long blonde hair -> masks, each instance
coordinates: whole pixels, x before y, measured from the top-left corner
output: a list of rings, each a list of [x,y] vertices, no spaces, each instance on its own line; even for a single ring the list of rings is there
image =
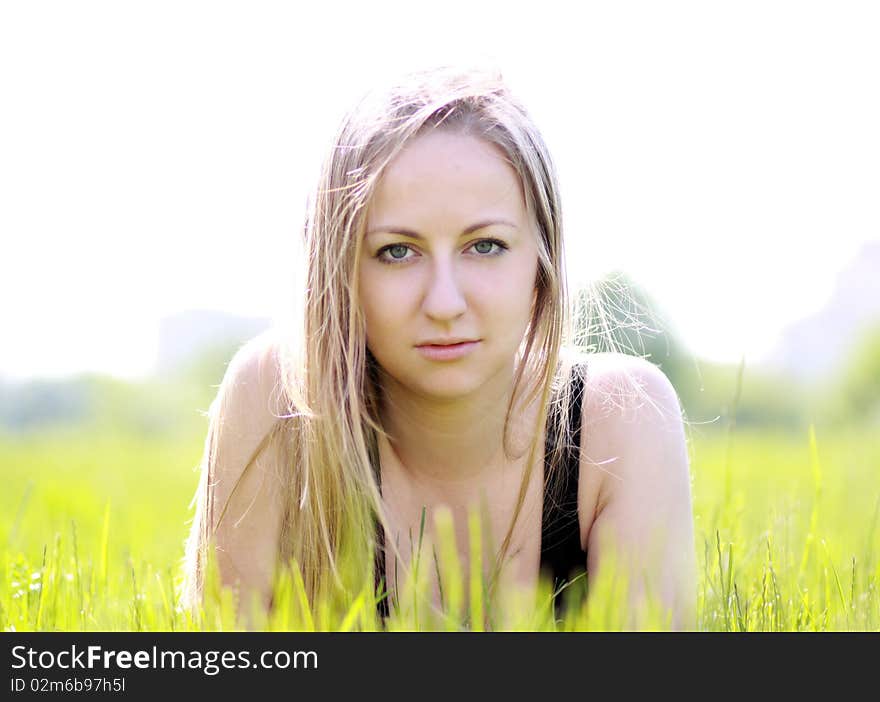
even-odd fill
[[[521,179],[527,207],[539,233],[535,307],[517,356],[513,390],[506,414],[503,444],[508,453],[511,418],[519,402],[526,406],[537,400],[539,412],[512,521],[496,555],[494,573],[499,570],[507,554],[516,521],[523,506],[535,456],[543,456],[540,438],[548,414],[565,417],[569,406],[568,377],[575,357],[561,353],[564,347],[573,345],[570,300],[566,285],[559,190],[554,165],[538,129],[497,73],[442,68],[411,74],[388,87],[370,92],[345,116],[325,160],[307,210],[304,232],[304,269],[295,328],[284,338],[279,357],[284,411],[246,467],[245,472],[261,452],[270,451],[283,485],[286,506],[278,556],[280,564],[298,563],[305,587],[312,601],[332,585],[346,587],[339,564],[343,558],[357,561],[347,572],[373,573],[377,544],[375,522],[388,526],[375,471],[378,436],[387,436],[379,418],[381,393],[376,362],[367,348],[364,319],[360,309],[357,273],[368,205],[385,167],[414,137],[432,129],[455,130],[497,145]],[[211,496],[212,454],[210,430],[196,502],[196,516],[186,560],[186,588],[190,601],[200,598],[215,509]],[[564,453],[571,440],[566,421],[556,421],[560,431],[552,435],[544,487],[555,492]],[[212,427],[222,424],[222,407],[211,418]]]

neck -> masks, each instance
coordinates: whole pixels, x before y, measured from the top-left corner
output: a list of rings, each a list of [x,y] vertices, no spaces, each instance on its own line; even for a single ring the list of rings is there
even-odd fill
[[[453,399],[436,399],[417,394],[385,376],[383,382],[382,422],[390,437],[389,449],[393,454],[394,469],[401,471],[410,482],[443,492],[460,488],[465,490],[476,483],[485,483],[500,473],[510,462],[503,449],[505,420],[513,388],[513,367],[488,380],[473,394]],[[518,402],[512,413],[510,429],[515,453],[525,449],[520,437],[531,436],[534,427],[527,426],[532,413],[523,412]]]

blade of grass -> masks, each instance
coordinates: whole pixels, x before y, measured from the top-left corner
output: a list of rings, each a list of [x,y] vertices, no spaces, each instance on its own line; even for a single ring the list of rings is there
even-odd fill
[[[107,586],[107,574],[109,535],[110,503],[109,500],[106,505],[104,513],[102,531],[100,551],[100,562],[99,573],[100,581],[105,591]]]
[[[469,515],[470,565],[470,622],[472,631],[484,631],[483,590],[483,570],[481,540],[482,531],[479,512],[474,510]]]

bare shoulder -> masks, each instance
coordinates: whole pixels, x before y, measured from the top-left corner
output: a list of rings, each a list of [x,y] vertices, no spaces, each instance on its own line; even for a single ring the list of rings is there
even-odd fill
[[[662,473],[687,469],[680,459],[685,450],[682,413],[677,393],[667,377],[660,368],[644,359],[619,353],[591,354],[586,361],[582,410],[581,455],[581,507],[587,518],[582,520],[582,535],[584,544],[588,543],[592,524],[613,497],[634,487],[665,478]],[[676,460],[651,460],[651,456],[674,455]]]
[[[280,406],[279,402],[281,386],[280,347],[278,332],[270,329],[244,344],[235,354],[229,363],[215,401],[224,405],[223,410],[231,410],[233,414],[247,415],[252,421],[248,423],[258,432],[278,418]]]
[[[270,330],[245,343],[235,354],[229,363],[215,398],[209,410],[210,424],[209,438],[213,439],[213,486],[218,503],[222,504],[229,496],[235,482],[252,462],[262,444],[278,422],[283,412],[279,346],[277,332]]]
[[[650,419],[644,415],[652,409],[661,417],[681,419],[681,412],[677,394],[670,381],[659,367],[642,358],[619,353],[602,353],[590,355],[586,364],[584,407],[585,420],[592,422],[605,420],[631,422]]]
[[[631,569],[631,576],[649,584],[671,611],[675,628],[690,628],[694,623],[696,575],[689,464],[682,412],[677,393],[663,371],[644,359],[616,354],[598,354],[588,358],[583,406],[581,448],[581,480],[582,540],[588,552],[588,572],[595,575],[609,558]]]
[[[284,410],[278,337],[276,332],[270,331],[253,339],[241,347],[230,362],[210,411],[209,448],[209,483],[211,511],[210,528],[216,540],[218,562],[224,582],[254,588],[266,596],[274,565],[284,508],[282,483],[284,435],[276,431]]]

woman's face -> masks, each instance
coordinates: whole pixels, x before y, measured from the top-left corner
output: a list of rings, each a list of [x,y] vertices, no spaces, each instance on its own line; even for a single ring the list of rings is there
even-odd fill
[[[434,130],[411,141],[387,167],[368,209],[365,239],[358,272],[368,347],[386,374],[407,388],[426,396],[451,399],[473,393],[511,368],[531,316],[535,295],[538,260],[536,228],[527,213],[520,179],[496,146],[473,136]],[[467,346],[438,351],[424,345],[463,339],[474,343]]]

